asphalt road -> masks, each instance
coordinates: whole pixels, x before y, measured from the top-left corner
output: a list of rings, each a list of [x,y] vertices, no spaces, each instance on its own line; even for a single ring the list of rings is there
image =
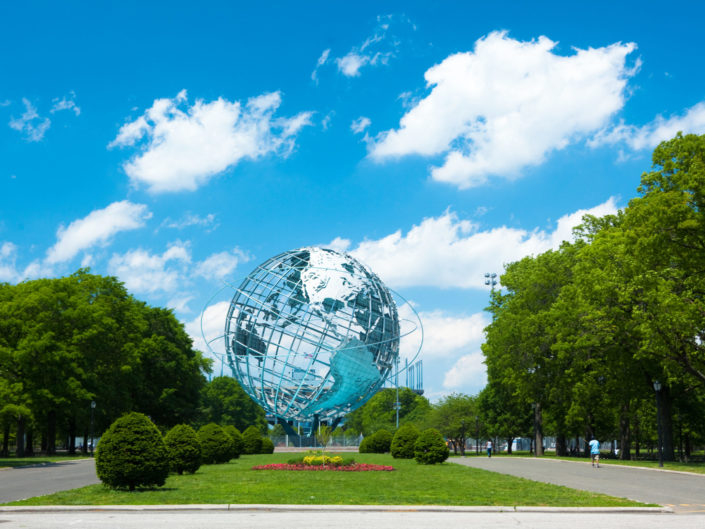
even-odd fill
[[[92,484],[99,483],[95,470],[95,466],[93,458],[83,460],[72,460],[38,466],[0,470],[0,504],[36,496],[50,494],[55,492],[77,488]]]
[[[464,465],[549,483],[626,498],[646,503],[652,503],[671,507],[678,513],[698,513],[705,514],[705,475],[698,475],[652,469],[643,469],[624,466],[604,464],[597,468],[593,468],[590,462],[577,462],[548,459],[493,457],[476,457],[452,458],[452,462]],[[705,528],[705,518],[701,522]]]
[[[289,511],[245,510],[234,511],[94,512],[0,513],[0,526],[4,529],[16,528],[35,529],[55,529],[68,527],[92,529],[118,528],[123,529],[217,529],[221,528],[274,529],[288,528],[385,529],[392,527],[402,527],[406,529],[421,529],[438,528],[449,529],[475,527],[486,529],[522,528],[527,529],[596,529],[703,529],[703,515],[648,514],[560,513],[495,512],[484,513],[462,512],[405,512]]]

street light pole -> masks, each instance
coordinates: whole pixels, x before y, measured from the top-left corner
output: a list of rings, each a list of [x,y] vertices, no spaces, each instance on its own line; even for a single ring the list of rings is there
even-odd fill
[[[96,406],[96,402],[95,401],[91,401],[91,409],[90,426],[90,430],[91,440],[90,442],[91,456],[93,456],[94,446],[94,410]]]
[[[476,455],[479,455],[479,418],[476,414],[475,418],[476,428],[476,436],[475,441],[476,451]]]
[[[662,387],[661,383],[658,381],[654,381],[653,385],[655,392],[656,396],[657,410],[657,427],[658,447],[659,467],[663,467],[662,435],[661,412],[661,396],[660,394]]]

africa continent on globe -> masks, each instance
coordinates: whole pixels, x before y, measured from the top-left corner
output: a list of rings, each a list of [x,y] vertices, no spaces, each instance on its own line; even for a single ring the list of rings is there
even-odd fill
[[[399,354],[400,325],[396,305],[389,291],[376,275],[351,256],[328,249],[308,247],[282,253],[259,265],[242,283],[231,301],[225,324],[225,341],[227,361],[245,391],[269,413],[283,419],[308,420],[315,416],[322,420],[336,419],[360,406],[378,390],[390,374]]]

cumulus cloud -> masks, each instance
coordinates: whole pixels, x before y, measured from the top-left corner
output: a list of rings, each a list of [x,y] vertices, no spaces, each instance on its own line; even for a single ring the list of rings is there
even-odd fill
[[[223,335],[226,317],[229,306],[229,302],[223,301],[208,306],[205,311],[200,314],[195,318],[185,323],[185,329],[193,341],[195,348],[205,353],[215,352],[214,357],[221,359],[216,355],[223,355],[225,351]]]
[[[624,104],[627,81],[638,70],[638,64],[631,68],[626,64],[626,57],[637,48],[633,43],[616,43],[602,48],[576,49],[569,57],[553,53],[557,43],[544,36],[528,42],[522,42],[508,37],[506,32],[493,32],[475,43],[474,51],[454,54],[426,71],[425,77],[430,93],[418,102],[401,118],[399,128],[383,132],[369,148],[372,159],[379,160],[409,155],[446,156],[442,165],[432,168],[431,178],[465,188],[481,185],[491,174],[517,178],[524,167],[541,163],[551,151],[558,150],[601,129]]]
[[[195,270],[195,274],[211,280],[221,280],[232,273],[239,263],[249,261],[248,255],[236,248],[231,252],[226,251],[213,254],[197,265]]]
[[[450,390],[456,390],[461,388],[465,391],[474,394],[478,392],[485,386],[487,381],[486,370],[484,363],[484,358],[480,350],[469,354],[464,355],[458,359],[451,369],[446,372],[443,381],[443,388]]]
[[[42,140],[51,123],[50,118],[43,118],[38,114],[37,110],[28,99],[24,98],[22,100],[25,107],[25,111],[20,118],[12,118],[8,124],[11,128],[24,134],[26,140],[32,142],[37,142]]]
[[[352,121],[351,125],[351,129],[354,134],[359,134],[365,131],[371,124],[371,120],[364,116],[362,116]]]
[[[287,157],[294,148],[296,135],[305,126],[310,124],[311,112],[303,112],[289,118],[275,118],[274,114],[282,102],[279,91],[250,98],[245,104],[220,98],[209,103],[199,99],[189,107],[186,90],[182,90],[175,98],[157,99],[143,115],[122,126],[116,138],[110,143],[108,147],[122,147],[137,146],[140,151],[122,166],[134,184],[144,184],[154,193],[188,190],[193,191],[213,177],[245,159],[257,159],[269,153]]]
[[[652,122],[640,127],[622,123],[610,129],[604,129],[597,133],[588,143],[592,147],[597,147],[603,145],[625,144],[633,150],[652,149],[663,141],[673,138],[678,132],[700,134],[705,134],[705,102],[701,102],[686,110],[684,114],[665,118],[659,115]]]
[[[113,254],[108,264],[109,273],[118,277],[125,285],[128,290],[139,293],[153,293],[157,292],[174,293],[184,284],[183,276],[187,266],[191,260],[190,250],[187,245],[178,242],[173,244],[162,254],[153,254],[146,250],[140,249],[131,250],[123,254]]]
[[[558,248],[562,241],[572,239],[572,228],[580,224],[583,216],[587,214],[599,216],[617,213],[616,199],[612,197],[604,203],[589,209],[582,209],[559,218],[553,231],[535,229],[531,231],[503,226],[482,231],[477,224],[465,219],[460,219],[455,213],[448,211],[438,217],[427,218],[404,234],[400,230],[380,239],[363,241],[353,248],[347,239],[337,238],[329,246],[348,252],[373,269],[383,281],[393,287],[427,286],[445,288],[484,288],[482,277],[487,270],[501,272],[504,264],[516,261],[528,255],[535,255],[551,249]]]
[[[470,315],[454,314],[441,310],[423,311],[417,313],[423,328],[410,333],[415,327],[417,320],[409,304],[399,305],[399,314],[403,338],[400,344],[400,354],[402,359],[413,360],[422,344],[422,354],[424,359],[431,359],[435,362],[439,360],[455,358],[471,350],[478,349],[484,338],[484,328],[491,322],[483,312]]]
[[[5,241],[0,246],[0,282],[7,282],[12,283],[16,282],[21,278],[16,268],[16,263],[17,247],[14,243]]]
[[[131,230],[143,227],[147,219],[151,218],[151,214],[148,210],[146,205],[133,203],[125,200],[112,203],[106,208],[92,211],[87,217],[71,222],[68,227],[60,226],[57,232],[57,241],[53,247],[48,250],[46,262],[52,264],[68,261],[80,252],[96,245],[107,245],[114,235],[122,231]]]

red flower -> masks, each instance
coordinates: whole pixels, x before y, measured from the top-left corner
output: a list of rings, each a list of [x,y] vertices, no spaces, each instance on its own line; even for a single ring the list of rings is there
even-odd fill
[[[361,463],[357,463],[345,466],[325,465],[314,466],[301,464],[292,464],[277,463],[272,464],[253,466],[251,470],[284,470],[323,471],[346,471],[350,472],[367,471],[393,471],[394,467],[390,466]]]

